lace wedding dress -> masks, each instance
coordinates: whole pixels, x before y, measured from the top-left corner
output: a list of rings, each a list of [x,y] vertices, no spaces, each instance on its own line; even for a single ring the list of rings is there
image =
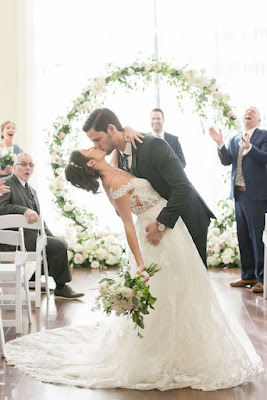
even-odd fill
[[[115,191],[111,191],[111,195],[114,199],[130,192],[131,209],[137,216],[136,228],[145,264],[156,261],[163,269],[150,279],[151,292],[157,299],[155,307],[145,319],[144,339],[139,339],[131,321],[124,317],[112,317],[92,326],[65,327],[27,335],[8,343],[6,351],[8,363],[45,382],[59,383],[91,388],[125,388],[147,390],[156,388],[162,391],[177,388],[191,387],[195,389],[212,390],[232,387],[250,381],[263,370],[261,361],[247,336],[239,324],[228,321],[221,308],[211,285],[207,271],[202,262],[185,225],[180,218],[173,229],[167,229],[159,245],[155,247],[147,243],[145,229],[148,223],[154,221],[166,203],[153,189],[147,180],[136,178],[132,178],[128,184]],[[132,255],[129,260],[135,265]]]

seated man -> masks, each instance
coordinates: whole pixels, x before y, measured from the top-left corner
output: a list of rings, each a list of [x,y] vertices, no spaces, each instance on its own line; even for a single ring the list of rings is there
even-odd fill
[[[36,191],[27,184],[33,172],[34,165],[30,155],[23,153],[19,153],[15,161],[14,166],[13,175],[6,179],[6,185],[10,187],[10,192],[3,193],[0,197],[0,215],[15,214],[24,214],[30,224],[39,221],[40,209]],[[56,285],[54,293],[55,297],[72,300],[84,296],[84,293],[75,293],[72,288],[65,284],[71,280],[71,274],[67,254],[67,243],[62,239],[54,236],[45,224],[45,229],[47,236],[47,249],[46,247],[49,274],[54,278]],[[36,246],[37,230],[24,229],[25,241],[25,246],[28,251],[35,251]],[[3,244],[0,249],[4,250],[8,250]]]

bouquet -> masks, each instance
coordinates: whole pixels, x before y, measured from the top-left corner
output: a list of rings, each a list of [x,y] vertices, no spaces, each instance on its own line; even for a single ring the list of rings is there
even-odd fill
[[[8,166],[12,166],[14,163],[16,155],[14,154],[13,149],[5,147],[4,146],[1,150],[0,162],[0,166],[4,167],[5,168]]]
[[[138,328],[138,335],[141,339],[143,337],[139,331],[139,328],[144,329],[144,315],[149,314],[149,309],[154,309],[153,305],[154,305],[157,299],[151,295],[148,284],[146,284],[141,276],[131,277],[129,268],[118,273],[116,279],[106,278],[100,280],[98,288],[99,294],[96,298],[96,304],[93,310],[100,310],[102,307],[105,314],[110,315],[113,310],[116,316],[126,315],[131,317],[134,324],[134,329]],[[151,277],[157,272],[162,269],[155,263],[151,263],[146,269],[146,273]]]

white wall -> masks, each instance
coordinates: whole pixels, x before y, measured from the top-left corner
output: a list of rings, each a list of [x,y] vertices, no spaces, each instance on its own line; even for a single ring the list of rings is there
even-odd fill
[[[18,46],[17,23],[17,0],[0,0],[0,80],[0,124],[6,120],[11,120],[18,124],[18,114],[19,110],[18,99]]]

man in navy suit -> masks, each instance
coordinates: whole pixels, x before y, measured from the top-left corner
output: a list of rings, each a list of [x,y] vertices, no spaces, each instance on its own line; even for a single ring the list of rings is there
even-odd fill
[[[186,165],[186,163],[182,148],[177,136],[171,134],[164,131],[163,126],[165,120],[163,111],[159,108],[154,108],[151,112],[151,122],[152,132],[163,139],[172,147],[174,151],[177,155],[183,167],[184,169]]]
[[[265,219],[265,213],[267,213],[267,131],[258,129],[258,126],[261,120],[259,112],[256,107],[252,106],[245,111],[244,120],[245,134],[240,133],[234,136],[230,139],[228,148],[224,146],[222,131],[216,132],[214,128],[210,128],[210,135],[217,144],[219,157],[223,165],[228,165],[232,164],[231,183],[231,198],[235,200],[235,211],[237,226],[237,230],[241,259],[241,278],[229,284],[234,287],[244,287],[248,285],[252,286],[252,292],[257,293],[263,293],[264,251],[264,245],[262,241]]]

